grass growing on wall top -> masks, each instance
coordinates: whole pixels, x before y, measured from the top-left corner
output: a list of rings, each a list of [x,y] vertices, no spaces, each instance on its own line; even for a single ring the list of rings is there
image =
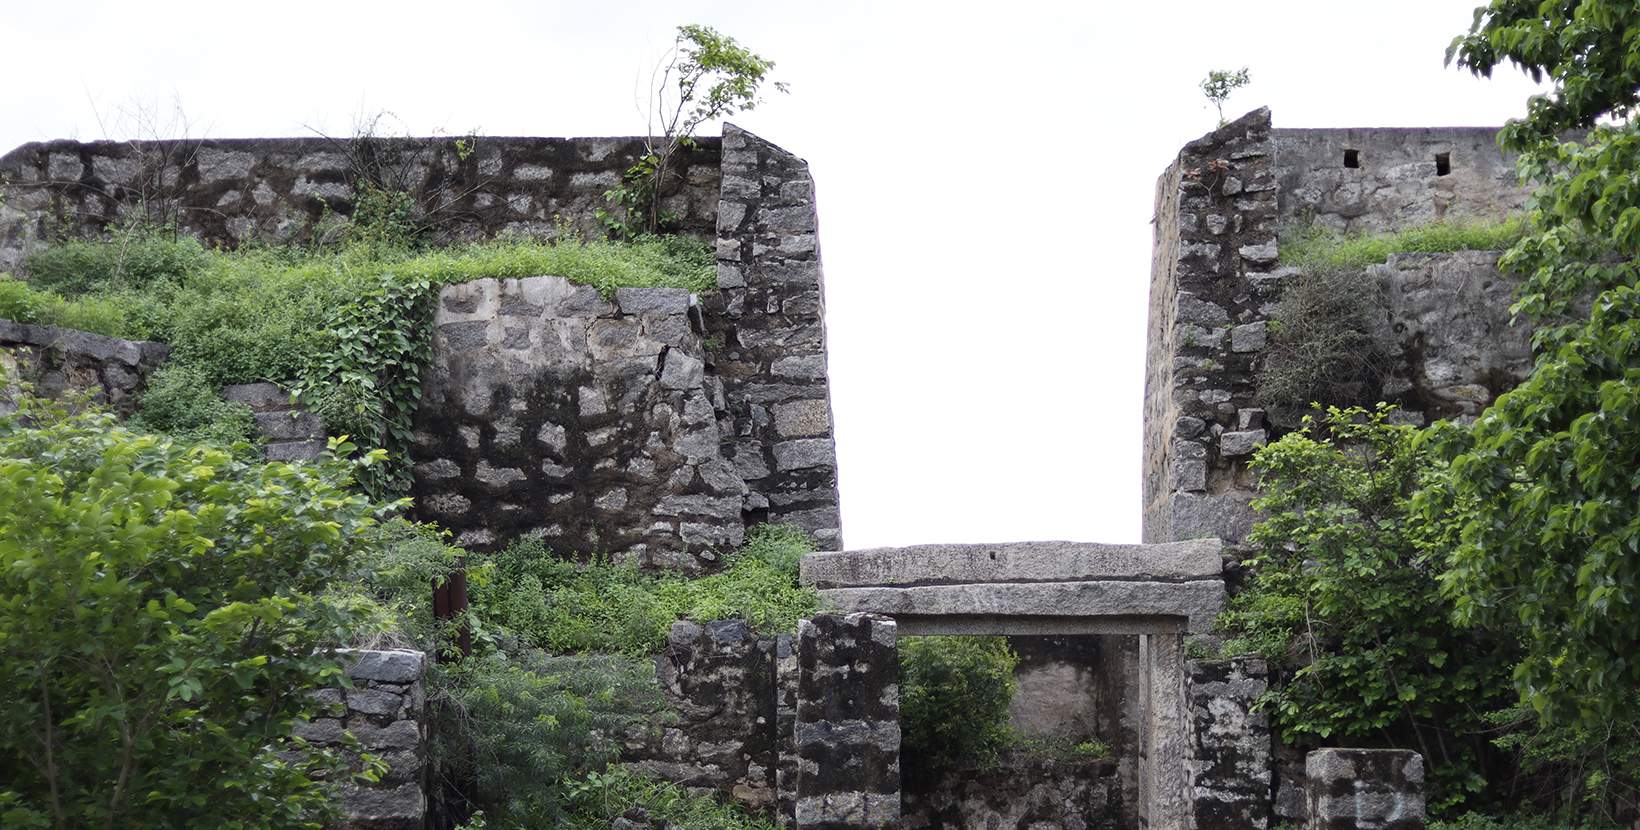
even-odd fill
[[[0,317],[20,322],[62,326],[120,338],[158,341],[171,345],[170,361],[149,393],[137,401],[146,427],[174,436],[227,441],[252,438],[249,414],[237,405],[211,406],[209,415],[185,402],[208,401],[224,385],[270,381],[299,392],[308,408],[321,414],[330,435],[350,435],[360,447],[389,449],[389,462],[360,483],[376,497],[404,492],[409,485],[407,445],[420,390],[420,372],[431,356],[431,326],[439,285],[481,279],[557,275],[595,288],[608,300],[622,287],[678,287],[701,293],[715,287],[715,255],[705,244],[682,237],[641,237],[630,242],[589,242],[564,226],[554,241],[513,238],[436,249],[389,229],[346,225],[341,244],[311,247],[253,246],[238,252],[208,251],[170,227],[139,224],[110,230],[109,241],[71,241],[36,251],[27,258],[27,282],[0,275]]]
[[[1284,264],[1320,268],[1359,269],[1371,264],[1384,263],[1391,253],[1442,253],[1466,250],[1500,251],[1509,248],[1521,234],[1522,222],[1518,216],[1498,221],[1441,221],[1384,234],[1342,234],[1312,225],[1300,229],[1283,239],[1280,246],[1280,261]]]
[[[661,650],[673,622],[745,619],[761,634],[795,632],[797,620],[817,612],[818,592],[799,583],[798,562],[801,556],[818,548],[806,535],[790,527],[763,525],[753,529],[722,572],[702,577],[675,572],[647,572],[607,562],[575,563],[557,559],[538,541],[522,540],[485,559],[482,573],[468,590],[484,626],[516,632],[527,644],[556,652],[616,652],[637,658]]]

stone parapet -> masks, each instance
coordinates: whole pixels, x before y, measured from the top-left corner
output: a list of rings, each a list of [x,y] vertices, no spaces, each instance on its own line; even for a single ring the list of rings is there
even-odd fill
[[[50,141],[25,144],[0,159],[0,271],[17,270],[29,247],[64,231],[95,239],[108,227],[142,215],[151,220],[177,222],[178,228],[212,246],[234,247],[252,240],[306,240],[323,233],[328,216],[350,217],[355,209],[355,185],[367,180],[409,192],[441,243],[495,237],[505,233],[552,238],[563,220],[588,238],[601,238],[604,229],[595,212],[606,205],[604,193],[620,185],[624,172],[647,154],[644,138],[520,138],[514,137],[347,139],[314,138],[294,139],[219,139],[113,142]],[[676,181],[662,196],[662,208],[679,215],[681,232],[709,240],[717,223],[719,139],[703,137],[674,157]]]

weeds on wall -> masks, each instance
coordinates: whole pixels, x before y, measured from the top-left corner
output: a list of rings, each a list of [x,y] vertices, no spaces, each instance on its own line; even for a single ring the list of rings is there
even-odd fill
[[[1510,217],[1496,221],[1443,220],[1386,234],[1341,234],[1308,222],[1282,237],[1280,247],[1279,262],[1314,269],[1364,269],[1367,265],[1386,262],[1389,255],[1396,253],[1447,253],[1466,250],[1503,251],[1512,246],[1522,233],[1523,225],[1520,217]]]
[[[430,355],[430,327],[438,285],[486,277],[513,278],[553,273],[595,287],[608,299],[618,287],[680,287],[701,293],[715,286],[715,257],[703,243],[680,237],[645,237],[629,243],[587,242],[565,227],[554,241],[508,239],[421,251],[392,229],[365,227],[342,236],[349,241],[328,248],[252,247],[239,252],[203,251],[195,241],[155,228],[118,241],[73,242],[36,251],[28,260],[29,281],[0,278],[0,315],[21,322],[60,325],[112,336],[169,343],[176,379],[211,387],[268,380],[296,390],[325,416],[327,433],[353,436],[362,447],[390,449],[392,461],[360,482],[378,498],[406,491],[410,423],[419,402],[420,372]],[[179,419],[157,411],[147,422],[152,429],[181,429],[191,436],[240,434],[228,410],[208,408],[227,419],[209,426],[195,417]],[[169,386],[150,403],[163,408],[183,394],[182,386]],[[32,271],[47,275],[36,284]]]
[[[1267,346],[1255,377],[1257,399],[1269,407],[1306,409],[1311,406],[1359,405],[1374,397],[1389,369],[1387,359],[1375,349],[1369,314],[1377,307],[1377,285],[1359,271],[1335,266],[1309,267],[1287,281],[1278,310],[1268,325]]]
[[[1364,272],[1368,265],[1385,262],[1394,253],[1444,253],[1465,250],[1500,250],[1509,246],[1522,230],[1518,217],[1495,222],[1438,222],[1384,235],[1341,235],[1308,223],[1282,238],[1279,261],[1302,269],[1288,280],[1278,311],[1269,324],[1266,352],[1255,376],[1258,400],[1274,408],[1298,408],[1363,405],[1375,399],[1378,390],[1391,369],[1386,355],[1374,347],[1371,316],[1379,306],[1376,283]]]
[[[523,540],[479,561],[480,571],[468,588],[474,604],[485,609],[477,617],[479,639],[513,632],[529,645],[557,652],[616,652],[635,658],[662,650],[671,624],[681,618],[700,622],[745,618],[756,631],[769,634],[795,631],[797,619],[812,615],[819,606],[816,590],[800,585],[797,563],[803,554],[817,549],[811,538],[789,527],[764,525],[752,529],[740,551],[730,555],[724,571],[699,578],[673,572],[647,572],[599,559],[583,564],[556,559],[539,541]]]

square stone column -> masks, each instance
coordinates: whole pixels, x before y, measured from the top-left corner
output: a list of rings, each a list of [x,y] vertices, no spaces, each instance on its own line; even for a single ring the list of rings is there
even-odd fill
[[[800,621],[796,644],[798,676],[793,743],[797,760],[795,788],[795,826],[801,830],[854,830],[897,827],[900,820],[900,746],[897,627],[893,620],[861,613],[844,616],[823,615]]]
[[[1142,675],[1140,679],[1141,711],[1146,713],[1142,728],[1139,785],[1141,803],[1140,822],[1142,830],[1188,830],[1191,826],[1186,762],[1190,754],[1190,728],[1184,658],[1183,631],[1181,625],[1179,633],[1140,634],[1140,661]]]

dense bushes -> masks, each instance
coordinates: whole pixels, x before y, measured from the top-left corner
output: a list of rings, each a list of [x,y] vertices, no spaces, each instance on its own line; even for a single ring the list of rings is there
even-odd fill
[[[243,452],[165,441],[117,427],[111,415],[88,409],[82,413],[18,394],[19,411],[0,422],[0,597],[0,760],[0,819],[6,826],[309,827],[328,810],[328,788],[318,775],[340,782],[343,770],[321,753],[292,762],[278,758],[294,724],[317,704],[305,691],[340,682],[340,668],[324,642],[362,622],[355,610],[316,595],[323,584],[351,566],[383,506],[349,492],[353,465],[333,460],[303,466],[252,463]]]
[[[985,760],[1005,744],[1010,736],[1007,711],[1014,692],[1013,672],[1018,660],[1004,637],[906,637],[899,640],[902,751],[907,760],[936,766]]]
[[[556,652],[609,651],[636,657],[663,649],[671,623],[682,618],[702,622],[726,619],[747,619],[756,630],[770,633],[795,631],[796,621],[815,612],[818,593],[799,584],[798,559],[816,548],[807,536],[789,527],[759,526],[749,533],[744,547],[729,556],[727,567],[720,573],[697,578],[675,572],[646,572],[601,561],[578,563],[556,559],[537,541],[523,540],[484,560],[469,590],[482,628],[512,630],[534,646]]]

